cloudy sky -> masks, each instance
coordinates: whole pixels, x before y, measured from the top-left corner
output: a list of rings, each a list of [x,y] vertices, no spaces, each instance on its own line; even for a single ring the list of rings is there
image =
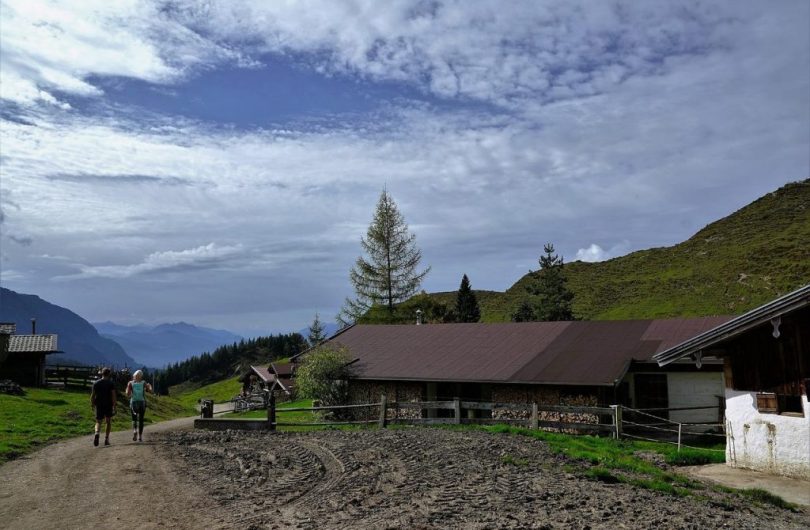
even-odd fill
[[[90,320],[142,323],[185,321],[250,334],[305,328],[317,310],[329,322],[351,290],[347,277],[383,186],[388,186],[432,269],[423,287],[428,291],[455,290],[465,272],[476,289],[504,290],[536,264],[544,242],[553,242],[566,259],[603,260],[648,247],[671,245],[783,184],[810,176],[810,4],[805,0],[764,2],[440,1],[77,1],[3,0],[0,10],[0,230],[0,285],[69,307]]]

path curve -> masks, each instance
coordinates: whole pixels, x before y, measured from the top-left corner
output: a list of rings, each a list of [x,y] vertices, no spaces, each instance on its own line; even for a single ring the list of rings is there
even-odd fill
[[[149,442],[152,433],[192,428],[194,418],[184,418],[147,426],[142,443],[132,442],[130,431],[111,433],[111,446],[103,446],[93,447],[91,435],[72,439],[50,445],[36,452],[0,466],[0,527],[27,529],[76,528],[227,528],[227,524],[217,516],[206,494],[197,486],[174,473],[168,459],[158,446]]]

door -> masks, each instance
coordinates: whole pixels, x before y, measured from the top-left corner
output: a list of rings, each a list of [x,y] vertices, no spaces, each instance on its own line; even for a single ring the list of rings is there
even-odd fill
[[[635,374],[634,378],[635,388],[635,407],[638,409],[668,409],[668,395],[667,374]],[[667,410],[654,410],[647,413],[666,419],[670,418]],[[654,419],[644,415],[638,415],[640,421],[646,419],[645,423],[654,422]]]

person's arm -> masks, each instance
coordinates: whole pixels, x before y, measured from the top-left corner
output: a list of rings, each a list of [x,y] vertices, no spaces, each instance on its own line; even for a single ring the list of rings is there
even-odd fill
[[[127,397],[131,397],[132,395],[132,381],[129,381],[127,385],[126,391],[126,395]]]
[[[111,390],[112,406],[113,412],[116,408],[117,397],[115,388],[114,386]]]
[[[148,383],[145,383],[145,390],[150,393],[154,393],[153,390],[152,385]]]
[[[96,390],[95,385],[93,385],[91,395],[90,401],[91,403],[91,408],[95,408],[96,404]]]

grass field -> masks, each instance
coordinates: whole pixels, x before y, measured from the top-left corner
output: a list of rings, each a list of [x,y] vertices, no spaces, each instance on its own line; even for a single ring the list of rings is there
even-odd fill
[[[95,420],[94,412],[90,405],[90,394],[88,390],[60,390],[36,388],[25,388],[26,396],[16,396],[0,394],[0,463],[35,450],[51,442],[63,439],[92,433]],[[192,415],[196,412],[173,397],[147,395],[148,406],[145,420],[147,424],[169,419]],[[124,430],[131,428],[131,422],[126,401],[120,400],[113,421],[113,430]]]
[[[216,403],[221,403],[228,402],[241,391],[242,386],[237,377],[234,377],[203,386],[199,386],[192,383],[187,383],[170,387],[169,391],[169,395],[177,400],[186,407],[195,408],[200,399],[211,399]]]

